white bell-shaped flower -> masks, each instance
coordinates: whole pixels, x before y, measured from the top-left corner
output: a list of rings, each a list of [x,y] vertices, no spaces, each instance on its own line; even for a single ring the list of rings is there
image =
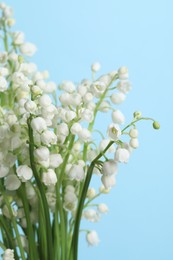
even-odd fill
[[[53,131],[47,130],[43,132],[40,137],[41,138],[41,142],[46,145],[49,146],[57,143],[57,137],[54,133]]]
[[[52,104],[52,101],[50,97],[48,96],[50,95],[44,94],[39,98],[39,100],[38,101],[41,107],[46,107]]]
[[[53,169],[49,169],[45,172],[43,172],[42,179],[43,183],[47,186],[54,185],[57,183],[57,177],[55,171]]]
[[[120,92],[116,93],[114,93],[111,95],[111,99],[112,103],[116,104],[117,105],[121,104],[126,98],[126,95],[124,93]]]
[[[127,163],[128,161],[130,156],[130,152],[126,149],[124,148],[118,147],[115,153],[115,158],[114,156],[115,161],[117,161],[123,163]]]
[[[120,110],[114,110],[112,113],[112,121],[116,124],[124,124],[125,120],[125,118],[123,114]]]
[[[31,125],[32,129],[37,132],[41,133],[46,130],[47,130],[47,128],[46,121],[41,117],[37,117],[33,119],[32,118]]]
[[[4,251],[3,258],[1,259],[6,260],[15,260],[14,255],[14,250],[10,249],[7,249]]]
[[[107,213],[109,210],[106,204],[102,203],[100,203],[97,208],[100,213]]]
[[[26,165],[21,165],[17,168],[16,172],[19,178],[20,179],[24,182],[25,182],[31,179],[33,175],[32,169]]]
[[[118,124],[115,124],[113,123],[109,125],[108,130],[107,132],[110,139],[112,140],[116,140],[120,137],[121,133],[121,130]]]
[[[93,231],[89,231],[86,236],[86,239],[88,243],[90,246],[94,246],[98,245],[100,241],[98,235],[96,231],[92,230]]]
[[[0,178],[2,178],[8,175],[10,169],[8,169],[10,168],[2,164],[0,166]]]
[[[21,183],[21,182],[18,177],[14,174],[11,174],[7,176],[4,183],[6,189],[10,191],[14,191],[18,189],[20,187]]]
[[[20,45],[24,43],[24,40],[25,36],[23,32],[21,32],[17,31],[18,32],[14,32],[12,35],[13,39],[13,43],[16,45]]]
[[[37,50],[36,46],[34,44],[27,42],[23,43],[21,46],[20,44],[20,49],[21,53],[25,55],[30,57],[34,55]]]
[[[101,178],[101,180],[105,188],[108,189],[113,188],[111,187],[115,186],[116,182],[115,175],[103,175]]]
[[[59,154],[51,154],[49,158],[49,167],[51,168],[55,168],[59,167],[60,164],[62,164],[63,160],[62,156]]]
[[[118,170],[118,167],[117,162],[116,162],[113,160],[109,160],[103,163],[102,172],[103,175],[110,176],[114,174],[117,174]]]
[[[3,76],[0,76],[0,92],[3,92],[7,90],[8,86],[8,84],[6,80]]]
[[[99,62],[96,62],[91,65],[91,70],[94,72],[98,72],[100,70],[101,66]]]
[[[118,71],[118,75],[120,80],[124,80],[128,79],[128,68],[124,66],[122,67],[120,67]]]
[[[35,159],[38,161],[45,161],[49,159],[49,157],[50,153],[48,148],[44,146],[40,146],[42,147],[37,148],[34,152]]]
[[[80,123],[74,123],[70,129],[71,133],[75,135],[80,133],[82,131],[82,127]]]
[[[137,138],[131,138],[129,144],[131,147],[135,149],[139,147],[139,142]]]
[[[137,138],[138,136],[138,130],[136,128],[132,128],[131,130],[130,128],[129,134],[131,138]]]

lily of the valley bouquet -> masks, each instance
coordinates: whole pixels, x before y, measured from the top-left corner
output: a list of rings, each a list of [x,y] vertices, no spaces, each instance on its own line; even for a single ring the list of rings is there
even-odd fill
[[[96,73],[100,68],[100,63],[95,63],[91,66],[92,72],[92,80],[83,80],[77,84],[70,81],[64,81],[58,85],[48,80],[49,75],[47,71],[40,72],[35,64],[28,60],[36,51],[35,45],[26,41],[23,33],[19,31],[12,32],[11,28],[15,22],[11,8],[2,2],[0,8],[1,12],[0,25],[1,34],[0,67],[0,245],[3,251],[1,251],[3,260],[78,260],[78,242],[80,230],[80,223],[82,218],[92,222],[98,221],[101,215],[107,212],[108,208],[106,204],[93,202],[98,196],[109,193],[110,189],[115,185],[119,163],[127,163],[133,149],[138,148],[138,131],[135,124],[141,120],[151,120],[155,129],[159,129],[159,124],[152,119],[142,117],[140,112],[134,112],[132,122],[123,127],[125,119],[121,111],[117,109],[118,105],[124,101],[131,88],[128,78],[128,68],[122,67],[97,78]],[[103,134],[96,130],[95,121],[98,113],[106,114],[112,112],[112,122],[108,127],[107,133]],[[86,233],[86,239],[89,245],[97,245],[99,241],[96,231],[81,227]],[[90,181],[95,173],[100,183],[99,191],[90,186]],[[95,132],[101,141],[95,143]]]

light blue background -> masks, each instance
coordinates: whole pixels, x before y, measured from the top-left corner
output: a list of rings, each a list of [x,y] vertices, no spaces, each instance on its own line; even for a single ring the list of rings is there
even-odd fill
[[[103,197],[101,201],[108,203],[110,211],[98,224],[92,225],[85,223],[85,227],[97,229],[102,243],[98,247],[88,248],[82,234],[80,246],[80,260],[96,259],[125,260],[173,260],[173,177],[172,164],[173,148],[172,133],[173,121],[172,117],[173,71],[173,4],[171,0],[120,1],[114,0],[88,0],[84,1],[76,0],[71,1],[41,0],[21,1],[5,1],[14,8],[17,21],[16,28],[25,32],[27,40],[37,44],[38,52],[33,60],[38,64],[40,69],[48,69],[51,74],[51,79],[59,82],[64,79],[77,81],[90,76],[90,64],[95,61],[99,61],[102,65],[101,73],[105,73],[118,68],[122,65],[127,65],[130,72],[130,78],[133,84],[133,90],[128,96],[127,100],[121,107],[129,123],[132,113],[136,110],[141,110],[145,116],[152,116],[161,122],[161,131],[154,131],[149,122],[139,124],[140,136],[140,147],[133,154],[128,165],[122,166],[118,175],[116,187],[112,190],[110,195]],[[106,118],[98,121],[99,130],[105,131],[106,127],[110,120]]]

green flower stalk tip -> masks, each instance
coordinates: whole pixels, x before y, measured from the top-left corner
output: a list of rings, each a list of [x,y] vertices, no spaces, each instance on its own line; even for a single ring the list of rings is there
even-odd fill
[[[160,125],[159,122],[155,121],[153,123],[153,128],[157,130],[160,129]]]
[[[21,65],[24,61],[24,60],[23,56],[19,55],[18,57],[18,61]]]
[[[135,119],[137,119],[141,118],[142,114],[140,111],[135,111],[133,115]]]

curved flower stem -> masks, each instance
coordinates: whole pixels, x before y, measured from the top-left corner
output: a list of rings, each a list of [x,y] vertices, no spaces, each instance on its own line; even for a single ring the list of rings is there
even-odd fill
[[[18,255],[16,251],[16,244],[15,246],[13,235],[11,230],[9,230],[9,227],[7,223],[6,225],[6,222],[3,217],[4,216],[0,216],[0,220],[1,228],[3,228],[8,240],[8,243],[11,249],[14,249],[14,253],[15,257],[16,260],[18,259]]]
[[[33,173],[39,190],[41,197],[40,195],[43,205],[44,211],[46,223],[47,241],[48,259],[54,259],[54,255],[53,246],[52,236],[51,227],[49,210],[45,193],[43,185],[41,182],[39,177],[37,171],[35,164],[34,157],[34,142],[33,133],[32,129],[30,125],[31,118],[29,118],[28,121],[28,125],[29,143],[29,148],[30,162]]]
[[[93,198],[88,200],[84,206],[85,209],[87,206],[91,206],[90,202],[91,202],[101,195],[103,193],[100,192],[93,197]]]
[[[2,248],[5,252],[6,248],[2,242],[0,240],[0,248]]]
[[[87,174],[83,188],[81,196],[78,207],[77,209],[75,222],[73,235],[72,240],[72,242],[70,252],[69,260],[71,259],[76,260],[78,259],[78,246],[79,234],[80,222],[84,205],[85,200],[88,188],[91,180],[94,167],[97,162],[109,148],[114,142],[115,141],[110,141],[109,143],[103,151],[103,152],[98,155],[91,163],[88,169]]]
[[[137,122],[141,120],[149,120],[154,121],[154,119],[152,118],[145,117],[141,117],[139,118],[134,120],[123,129],[122,130],[121,132],[124,133],[125,130],[136,123]]]
[[[37,250],[35,242],[35,238],[32,224],[30,218],[29,206],[28,204],[26,192],[24,185],[25,184],[22,184],[19,190],[20,196],[23,203],[23,206],[25,214],[27,225],[27,234],[29,245],[29,259],[32,260],[38,259]]]

